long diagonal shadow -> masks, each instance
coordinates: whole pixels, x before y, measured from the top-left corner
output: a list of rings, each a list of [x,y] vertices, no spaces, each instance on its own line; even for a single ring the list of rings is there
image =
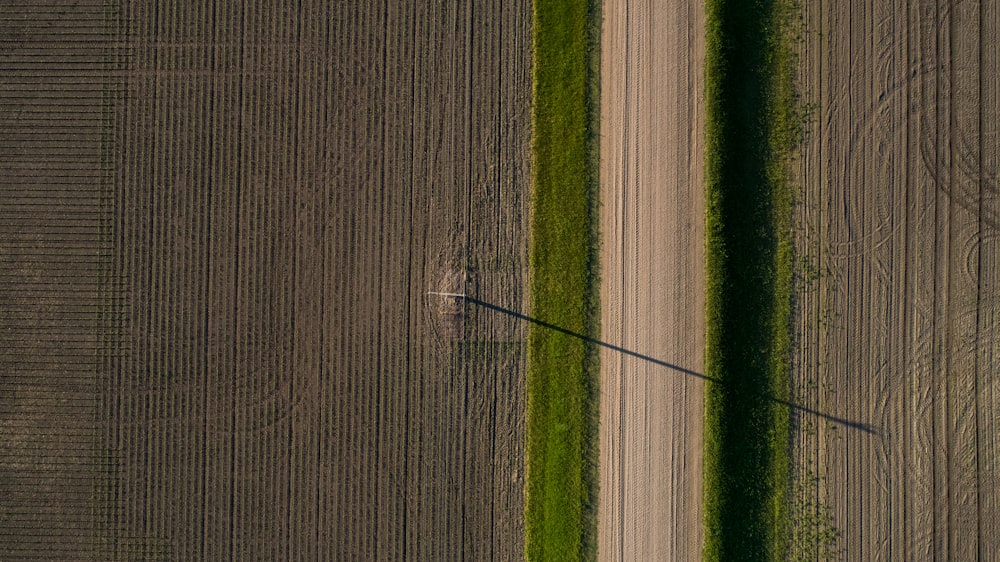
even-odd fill
[[[693,377],[720,384],[724,384],[721,380],[674,364],[581,334],[542,320],[528,316],[519,312],[496,305],[468,295],[445,294],[453,298],[463,298],[469,303],[522,320],[544,327],[587,342],[596,345]],[[758,395],[775,403],[788,407],[793,413],[806,414],[815,416],[833,423],[839,424],[874,435],[878,434],[877,429],[872,425],[846,419],[829,414],[782,399],[778,398],[766,393],[761,393]]]

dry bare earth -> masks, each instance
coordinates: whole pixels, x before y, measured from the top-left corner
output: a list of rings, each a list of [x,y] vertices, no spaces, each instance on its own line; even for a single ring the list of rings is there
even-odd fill
[[[0,7],[2,190],[0,194],[0,468],[0,557],[5,559],[94,557],[104,559],[513,559],[523,555],[523,324],[489,309],[462,312],[425,292],[466,287],[485,301],[517,311],[525,308],[530,12],[527,1],[468,6],[463,2],[183,2],[48,2]]]
[[[700,560],[702,540],[702,459],[703,381],[696,376],[703,368],[704,336],[704,286],[703,101],[704,13],[700,3],[652,3],[617,0],[603,2],[601,130],[602,271],[601,298],[602,340],[648,358],[601,348],[599,558],[603,560]]]
[[[801,404],[860,424],[852,427],[798,414],[794,445],[801,506],[797,518],[800,554],[855,560],[992,560],[1000,557],[1000,494],[998,475],[1000,396],[1000,194],[997,187],[998,14],[995,2],[809,1],[805,6],[808,34],[801,63],[804,101],[818,104],[799,168],[805,190],[799,208],[799,251],[819,273],[800,288],[795,396]],[[840,534],[825,549],[801,538],[824,527]]]

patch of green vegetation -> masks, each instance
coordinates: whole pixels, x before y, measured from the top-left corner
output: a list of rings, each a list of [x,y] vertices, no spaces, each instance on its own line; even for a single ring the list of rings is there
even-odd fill
[[[792,179],[790,175],[792,160],[802,139],[809,111],[800,104],[796,87],[798,67],[797,46],[804,39],[799,0],[774,0],[769,26],[771,30],[772,75],[770,80],[769,131],[771,155],[768,164],[768,175],[772,190],[772,221],[776,243],[773,315],[773,346],[771,352],[771,392],[781,400],[789,400],[791,393],[792,340],[795,279],[794,201]],[[774,404],[773,409],[773,432],[770,436],[772,463],[770,478],[771,492],[771,508],[773,515],[772,560],[784,560],[788,558],[791,541],[788,531],[793,495],[791,449],[792,422],[790,407]]]
[[[837,543],[840,533],[835,527],[833,517],[827,505],[820,500],[823,478],[815,474],[807,465],[795,478],[792,492],[790,537],[787,560],[797,562],[842,559],[845,553],[837,550]]]
[[[707,327],[706,374],[713,380],[706,389],[705,464],[705,559],[710,560],[778,560],[787,557],[789,505],[791,495],[789,386],[794,248],[792,234],[792,194],[787,164],[802,134],[802,119],[794,88],[796,38],[791,20],[798,11],[792,0],[708,0],[706,7],[706,159]]]
[[[530,316],[573,333],[598,337],[596,224],[598,191],[597,148],[598,61],[599,9],[595,0],[534,0],[533,179],[530,266]],[[529,328],[527,391],[526,555],[529,560],[576,560],[593,558],[596,552],[597,367],[598,355],[593,342],[536,323]]]

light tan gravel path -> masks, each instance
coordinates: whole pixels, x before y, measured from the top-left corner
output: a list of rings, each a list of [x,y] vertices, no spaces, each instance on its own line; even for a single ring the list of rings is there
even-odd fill
[[[625,0],[604,1],[601,118],[602,340],[635,353],[602,348],[600,456],[599,559],[604,560],[699,560],[702,540],[701,526],[703,382],[698,376],[703,366],[704,328],[704,214],[702,168],[702,98],[704,16],[699,3],[656,3]]]

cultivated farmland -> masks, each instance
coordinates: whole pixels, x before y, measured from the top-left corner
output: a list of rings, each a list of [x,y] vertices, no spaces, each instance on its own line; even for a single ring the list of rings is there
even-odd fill
[[[525,311],[531,28],[529,3],[276,2],[104,2],[93,0],[0,6],[0,385],[0,558],[201,559],[514,559],[523,556],[524,321],[493,309],[426,294],[428,290],[469,293],[504,310]]]
[[[794,401],[846,421],[838,422],[797,413],[794,450],[797,478],[793,547],[804,560],[822,557],[856,560],[988,560],[1000,557],[1000,490],[998,483],[1000,376],[1000,194],[997,187],[998,13],[994,2],[806,1],[800,77],[803,102],[815,107],[797,169],[804,191],[798,206],[800,273]]]

